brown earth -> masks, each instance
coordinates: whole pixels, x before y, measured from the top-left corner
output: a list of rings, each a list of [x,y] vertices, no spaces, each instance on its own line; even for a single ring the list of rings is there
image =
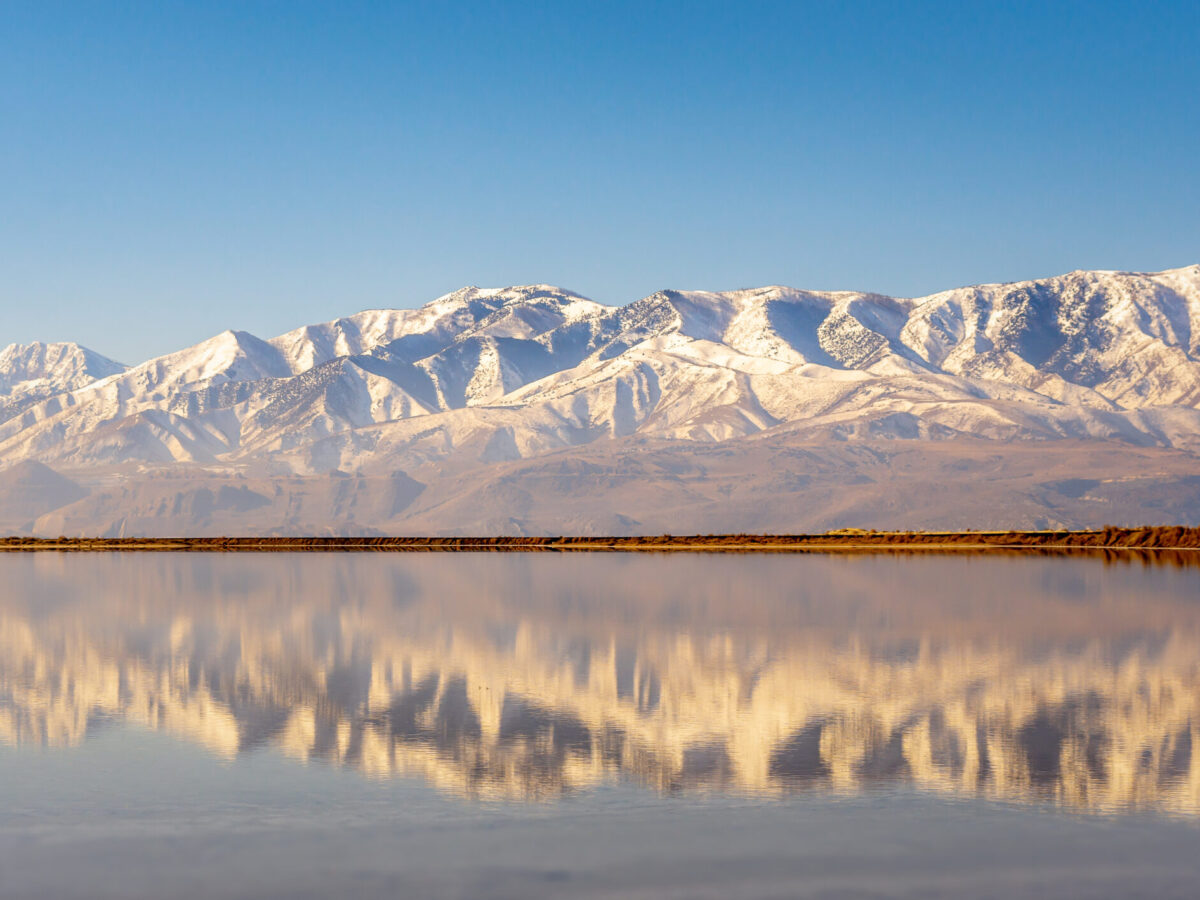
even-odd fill
[[[1134,528],[1109,527],[1090,531],[918,532],[884,532],[849,529],[818,534],[767,535],[757,534],[583,537],[579,536],[537,537],[301,537],[47,538],[17,537],[0,539],[0,551],[190,551],[213,552],[542,552],[555,551],[762,552],[896,551],[949,552],[1099,552],[1107,554],[1137,551],[1146,554],[1173,551],[1174,562],[1186,564],[1200,563],[1200,555],[1189,551],[1200,550],[1200,528],[1178,526]]]

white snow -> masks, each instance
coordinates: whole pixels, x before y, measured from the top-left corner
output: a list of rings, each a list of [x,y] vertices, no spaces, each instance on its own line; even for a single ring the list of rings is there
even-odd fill
[[[901,438],[964,435],[994,440],[1100,438],[1193,449],[1200,439],[1200,266],[1157,273],[1081,272],[1035,281],[974,286],[907,300],[853,292],[812,292],[777,286],[728,292],[664,291],[625,307],[608,307],[551,285],[460,289],[417,309],[372,310],[287,332],[268,341],[230,330],[200,344],[128,369],[75,345],[14,345],[0,352],[0,435],[0,464],[29,459],[81,467],[138,459],[159,463],[279,464],[307,471],[320,459],[332,467],[386,466],[389,455],[418,451],[430,460],[468,453],[530,456],[623,435],[715,441],[777,428]]]

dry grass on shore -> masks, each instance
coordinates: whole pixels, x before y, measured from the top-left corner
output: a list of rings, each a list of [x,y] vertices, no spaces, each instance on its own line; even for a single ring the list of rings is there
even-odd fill
[[[884,532],[847,529],[820,534],[780,535],[743,534],[721,535],[595,537],[573,536],[543,537],[259,537],[105,538],[68,537],[50,538],[16,537],[0,538],[0,551],[191,551],[214,552],[393,551],[483,551],[520,552],[584,550],[611,551],[767,551],[872,550],[1187,550],[1200,549],[1200,529],[1180,526],[1124,528],[1111,527],[1090,531],[923,532]]]

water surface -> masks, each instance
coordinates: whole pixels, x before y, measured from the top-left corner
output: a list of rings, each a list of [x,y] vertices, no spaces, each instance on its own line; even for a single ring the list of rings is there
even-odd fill
[[[874,555],[400,555],[33,555],[0,557],[0,897],[409,896],[1197,896],[1200,880],[1200,568],[1084,558]]]

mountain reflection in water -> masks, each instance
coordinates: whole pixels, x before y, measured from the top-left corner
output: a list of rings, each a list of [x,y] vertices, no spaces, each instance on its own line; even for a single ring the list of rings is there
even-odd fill
[[[1200,570],[1074,559],[964,557],[507,555],[155,555],[11,555],[0,562],[0,742],[58,748],[77,745],[98,729],[130,722],[174,733],[228,759],[262,746],[285,756],[355,768],[370,776],[414,776],[469,798],[547,798],[622,779],[664,792],[705,791],[765,795],[854,793],[903,785],[954,796],[1052,804],[1090,811],[1154,810],[1195,817],[1200,804]]]

